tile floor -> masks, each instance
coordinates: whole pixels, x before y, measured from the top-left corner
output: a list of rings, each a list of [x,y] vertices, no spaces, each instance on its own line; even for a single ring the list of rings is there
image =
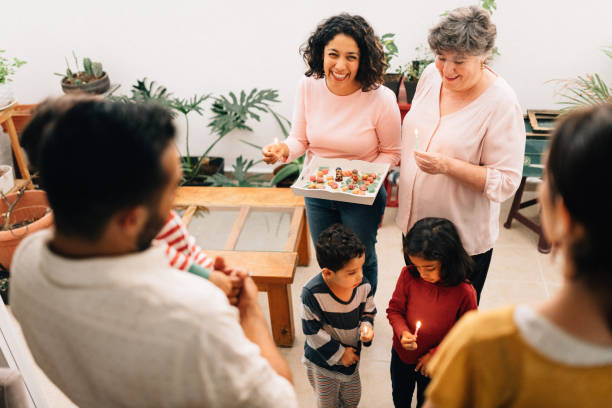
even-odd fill
[[[495,246],[490,271],[482,295],[480,308],[483,310],[502,305],[521,302],[536,302],[546,299],[560,287],[561,279],[559,260],[550,255],[543,255],[537,252],[537,235],[515,221],[509,231],[501,226],[507,216],[510,202],[502,204],[500,219],[500,236]],[[379,264],[379,282],[376,297],[378,312],[375,322],[375,338],[372,347],[363,351],[360,370],[363,389],[360,406],[368,408],[392,407],[389,367],[392,338],[392,332],[385,315],[385,310],[395,286],[397,276],[404,264],[401,248],[401,234],[394,221],[397,208],[387,208],[383,223],[379,231],[377,249]],[[282,348],[281,352],[288,361],[293,373],[296,390],[301,407],[314,407],[315,403],[311,388],[307,381],[301,360],[304,338],[300,328],[300,302],[299,297],[302,286],[314,275],[319,272],[316,260],[313,252],[311,263],[309,267],[298,267],[292,289],[293,293],[293,310],[296,326],[296,334],[295,345],[290,348]],[[41,383],[51,407],[75,407],[72,403],[40,372]],[[537,217],[537,206],[523,211],[529,216]],[[267,310],[267,301],[265,293],[260,293],[260,305]],[[535,193],[525,193],[524,199],[533,197]]]

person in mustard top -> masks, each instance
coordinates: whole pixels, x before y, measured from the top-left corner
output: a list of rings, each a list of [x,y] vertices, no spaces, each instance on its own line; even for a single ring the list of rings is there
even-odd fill
[[[428,366],[432,379],[426,394],[426,407],[603,407],[612,404],[612,281],[609,236],[612,226],[612,218],[608,214],[612,204],[608,191],[612,185],[609,178],[597,176],[608,173],[609,159],[612,155],[612,104],[604,104],[568,114],[557,126],[548,155],[544,181],[539,192],[544,232],[562,257],[564,282],[560,290],[550,299],[540,304],[509,307],[478,314],[471,311],[462,318],[446,337]]]

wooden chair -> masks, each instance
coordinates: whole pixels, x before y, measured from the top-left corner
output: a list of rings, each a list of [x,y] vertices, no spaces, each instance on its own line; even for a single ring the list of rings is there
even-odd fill
[[[522,202],[522,197],[525,187],[527,177],[542,178],[543,170],[542,157],[544,152],[547,148],[549,141],[548,137],[528,137],[526,140],[524,165],[523,168],[523,173],[520,185],[514,197],[511,208],[504,226],[505,228],[509,229],[514,218],[515,219],[539,235],[538,251],[542,253],[549,253],[551,250],[551,246],[544,236],[540,225],[520,213],[520,210],[537,204],[537,199],[533,199]]]

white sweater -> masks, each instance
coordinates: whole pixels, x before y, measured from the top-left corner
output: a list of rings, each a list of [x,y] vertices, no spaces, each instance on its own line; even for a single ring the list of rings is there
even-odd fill
[[[12,265],[11,300],[13,312],[20,323],[28,345],[36,361],[50,379],[70,398],[81,407],[185,407],[189,406],[208,407],[297,407],[295,392],[290,383],[275,373],[266,360],[261,357],[259,348],[246,338],[238,322],[237,310],[230,306],[224,294],[207,280],[169,267],[167,259],[160,248],[151,248],[145,251],[124,256],[77,260],[60,257],[49,250],[47,243],[51,237],[51,230],[46,230],[32,235],[23,241],[16,251]]]

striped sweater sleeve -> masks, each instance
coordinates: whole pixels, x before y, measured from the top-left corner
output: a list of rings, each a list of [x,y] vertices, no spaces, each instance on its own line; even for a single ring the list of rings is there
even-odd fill
[[[315,352],[330,366],[340,365],[340,361],[345,351],[345,347],[339,342],[331,337],[329,333],[324,330],[322,322],[323,313],[312,292],[304,287],[302,293],[302,328],[307,341],[305,345],[308,349],[307,352]]]
[[[166,222],[154,240],[157,245],[164,245],[172,267],[182,270],[188,270],[189,266],[194,263],[208,269],[213,269],[214,259],[210,257],[200,248],[195,243],[195,238],[190,234],[178,213],[172,210]]]
[[[369,325],[370,329],[373,329],[375,315],[377,312],[374,301],[374,297],[371,286],[368,282],[367,286],[368,292],[360,319],[360,325],[363,324]],[[368,348],[372,343],[372,340],[368,342],[361,343]]]

